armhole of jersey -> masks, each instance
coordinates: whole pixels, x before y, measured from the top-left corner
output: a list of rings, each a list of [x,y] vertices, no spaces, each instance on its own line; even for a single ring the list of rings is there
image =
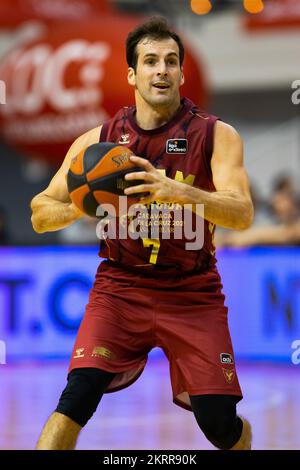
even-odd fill
[[[106,121],[102,126],[99,138],[99,142],[106,142],[107,140],[108,131],[109,127],[109,121]]]
[[[219,121],[219,118],[215,116],[210,116],[207,126],[205,144],[205,162],[208,175],[211,182],[212,188],[214,187],[212,179],[211,160],[213,152],[214,129],[215,124],[218,119]]]

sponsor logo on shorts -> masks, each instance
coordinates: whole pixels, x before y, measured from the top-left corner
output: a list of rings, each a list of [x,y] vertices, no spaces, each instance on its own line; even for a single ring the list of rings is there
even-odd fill
[[[98,346],[93,348],[92,357],[103,357],[107,359],[113,359],[114,357],[114,355],[111,351],[104,347],[100,347]]]
[[[224,376],[227,382],[230,384],[232,383],[235,377],[235,369],[226,369],[222,368]]]
[[[188,149],[188,143],[187,139],[183,139],[179,138],[181,139],[168,139],[166,143],[166,151],[168,154],[172,154],[174,153],[179,154],[186,153]]]
[[[234,361],[232,355],[228,353],[221,353],[220,356],[220,360],[222,364],[234,364]]]
[[[84,357],[84,354],[83,353],[85,348],[78,348],[77,350],[76,348],[75,355],[74,354],[73,358],[77,358]]]

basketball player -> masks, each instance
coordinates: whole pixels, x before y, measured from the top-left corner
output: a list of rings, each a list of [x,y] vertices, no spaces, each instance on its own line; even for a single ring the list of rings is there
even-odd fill
[[[201,110],[187,98],[180,99],[179,90],[184,81],[183,68],[184,48],[178,35],[171,31],[164,19],[155,17],[138,27],[128,35],[126,46],[128,69],[128,82],[135,90],[135,106],[123,108],[109,121],[77,138],[70,148],[61,167],[46,189],[32,200],[32,224],[37,233],[62,229],[83,216],[71,202],[67,191],[66,176],[72,158],[87,146],[103,140],[127,145],[137,155],[131,159],[142,170],[125,176],[130,180],[144,180],[143,184],[127,188],[124,194],[149,193],[141,201],[146,204],[175,202],[179,204],[205,204],[204,244],[202,250],[185,250],[185,240],[124,239],[109,239],[101,243],[100,256],[106,259],[99,266],[72,354],[67,383],[56,409],[45,425],[37,445],[37,449],[74,449],[80,431],[94,413],[104,393],[113,392],[129,386],[140,376],[146,364],[148,352],[155,347],[161,347],[169,360],[174,403],[193,412],[199,426],[209,441],[218,449],[251,449],[251,428],[249,422],[236,414],[236,405],[242,396],[236,372],[221,282],[215,264],[213,234],[215,224],[234,229],[244,229],[251,226],[253,211],[246,172],[243,166],[242,141],[238,133],[230,126]]]

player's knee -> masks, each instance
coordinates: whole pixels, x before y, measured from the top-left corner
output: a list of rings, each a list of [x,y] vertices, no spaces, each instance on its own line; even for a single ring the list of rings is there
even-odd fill
[[[82,427],[86,424],[96,410],[99,403],[105,391],[115,374],[95,368],[81,368],[77,369],[73,369],[68,376],[68,383],[62,393],[57,407],[55,411],[68,417],[78,424]]]
[[[217,395],[201,395],[196,396],[190,396],[193,411],[198,424],[202,431],[210,442],[216,447],[220,449],[230,449],[240,438],[242,430],[242,421],[236,414],[236,400],[233,396]]]

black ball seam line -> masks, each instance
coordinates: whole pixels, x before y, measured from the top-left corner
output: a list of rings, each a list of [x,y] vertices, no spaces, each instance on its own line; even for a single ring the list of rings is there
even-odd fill
[[[99,142],[101,143],[96,143],[91,145],[87,148],[86,149],[83,156],[83,163],[84,173],[87,173],[94,169],[97,164],[113,149],[113,148],[121,146],[120,145],[115,143],[109,142]],[[88,164],[88,160],[89,156],[90,157],[98,158],[97,159],[89,169],[87,168]],[[95,151],[96,155],[93,155]]]
[[[73,173],[69,168],[67,180],[68,191],[71,195],[72,192],[88,183],[86,176],[84,173],[80,174]],[[78,180],[78,185],[75,184],[71,191],[69,189],[69,176],[75,179],[78,177],[79,178],[77,179],[82,178],[80,185]]]

